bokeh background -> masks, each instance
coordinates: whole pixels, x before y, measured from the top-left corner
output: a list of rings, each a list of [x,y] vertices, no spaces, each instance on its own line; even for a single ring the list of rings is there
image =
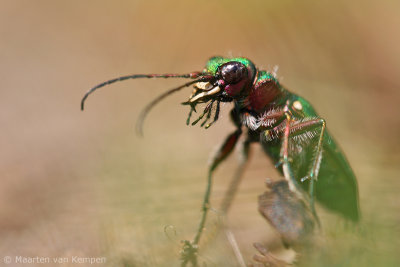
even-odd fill
[[[209,155],[232,129],[227,113],[230,105],[225,105],[223,115],[216,125],[207,130],[184,125],[188,110],[179,104],[187,99],[190,89],[170,97],[152,111],[145,124],[143,139],[135,134],[134,125],[140,111],[151,99],[165,90],[180,84],[180,80],[144,80],[128,81],[104,88],[88,99],[85,112],[80,111],[79,102],[86,90],[104,80],[132,73],[184,73],[202,69],[207,59],[213,55],[249,57],[262,69],[271,70],[275,65],[279,66],[278,76],[283,84],[292,91],[307,98],[327,121],[328,127],[343,148],[358,178],[363,221],[358,228],[349,230],[343,220],[320,209],[323,226],[324,247],[302,262],[306,266],[399,266],[400,228],[400,148],[400,119],[399,112],[400,90],[400,1],[343,0],[331,1],[182,1],[75,0],[67,1],[35,0],[2,0],[0,13],[0,260],[5,256],[86,257],[108,257],[105,266],[177,266],[181,239],[192,239],[198,223]],[[264,178],[277,176],[274,168],[258,147],[254,145],[251,160],[228,218],[228,225],[236,237],[247,263],[255,253],[252,242],[261,242],[280,254],[278,234],[257,214],[257,196],[265,191]],[[201,252],[203,261],[209,266],[239,266],[224,235],[218,237]],[[216,209],[237,162],[237,157],[233,156],[216,173],[212,201]],[[215,212],[210,215],[209,229],[218,217]],[[41,264],[12,264],[8,266],[45,266]],[[62,266],[77,266],[71,263]]]

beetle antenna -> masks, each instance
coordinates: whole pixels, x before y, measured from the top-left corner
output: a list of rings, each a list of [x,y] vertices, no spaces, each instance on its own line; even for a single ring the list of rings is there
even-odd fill
[[[175,88],[169,90],[163,93],[157,97],[145,106],[141,112],[139,116],[138,120],[136,124],[136,129],[137,133],[141,136],[143,136],[143,124],[146,117],[149,112],[155,105],[168,96],[182,89],[198,82],[203,82],[210,81],[215,76],[205,75],[200,78],[196,80],[192,81],[189,82]]]
[[[145,78],[188,78],[195,79],[199,77],[203,76],[206,74],[199,72],[192,72],[194,73],[184,74],[141,74],[129,75],[120,77],[106,81],[90,89],[84,96],[81,101],[81,110],[84,110],[84,105],[85,101],[88,97],[91,94],[98,89],[105,86],[113,83],[130,79]]]

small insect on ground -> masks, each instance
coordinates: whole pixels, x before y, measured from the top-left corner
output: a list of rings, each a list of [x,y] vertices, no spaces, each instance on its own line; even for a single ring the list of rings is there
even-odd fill
[[[284,88],[273,73],[257,69],[253,62],[245,58],[211,57],[203,71],[184,74],[140,74],[124,76],[101,83],[87,92],[80,103],[83,111],[85,101],[90,94],[100,88],[118,81],[141,78],[185,78],[191,81],[165,92],[156,98],[145,107],[140,115],[137,125],[138,132],[142,134],[142,125],[147,114],[157,103],[173,93],[193,85],[194,88],[187,101],[181,104],[189,106],[189,113],[186,123],[194,125],[200,122],[201,127],[210,128],[219,118],[221,102],[229,102],[233,103],[230,117],[236,129],[229,134],[212,159],[208,172],[208,180],[202,207],[202,214],[196,235],[192,241],[185,240],[181,255],[181,265],[185,266],[190,263],[193,267],[199,265],[197,257],[199,242],[201,238],[210,206],[210,196],[213,172],[231,153],[236,145],[241,142],[241,152],[243,156],[238,170],[223,202],[221,213],[226,214],[249,155],[251,143],[259,143],[267,155],[273,162],[285,179],[283,182],[269,183],[270,192],[259,197],[259,211],[281,235],[284,243],[288,246],[296,244],[305,244],[302,239],[308,239],[315,225],[319,223],[314,204],[315,200],[327,209],[337,213],[350,221],[357,222],[360,216],[359,210],[357,182],[352,170],[343,153],[327,130],[325,120],[319,116],[308,101]],[[273,266],[269,259],[282,264],[256,244],[256,248],[263,254],[263,259],[257,258],[263,264]],[[191,122],[192,116],[198,105],[204,106],[198,118]],[[245,138],[239,139],[242,134]]]

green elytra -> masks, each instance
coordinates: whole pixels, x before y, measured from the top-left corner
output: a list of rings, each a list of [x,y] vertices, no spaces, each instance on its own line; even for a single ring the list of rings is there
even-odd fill
[[[326,129],[326,122],[317,113],[307,100],[285,89],[279,82],[274,73],[258,70],[248,58],[235,58],[213,57],[207,63],[203,72],[195,72],[187,74],[139,74],[124,76],[104,82],[92,88],[86,93],[81,102],[81,107],[83,111],[85,101],[89,95],[101,87],[120,81],[139,78],[177,78],[196,79],[180,86],[167,91],[148,104],[144,109],[138,121],[138,128],[140,132],[145,117],[151,108],[160,101],[171,94],[191,85],[195,88],[188,101],[182,104],[191,106],[187,121],[189,125],[193,112],[198,104],[207,104],[199,118],[192,122],[192,126],[203,120],[201,126],[209,127],[219,119],[220,102],[233,102],[234,106],[230,114],[236,129],[228,135],[212,159],[208,174],[208,179],[206,191],[204,198],[202,216],[197,233],[193,241],[185,241],[181,256],[182,266],[186,266],[188,262],[197,267],[197,255],[199,241],[205,226],[207,214],[210,207],[210,196],[212,181],[212,175],[217,166],[229,156],[238,142],[242,142],[241,148],[243,156],[230,186],[221,206],[222,213],[227,213],[237,188],[247,160],[251,143],[260,143],[267,154],[287,181],[291,190],[304,196],[309,202],[310,209],[318,222],[314,206],[314,198],[325,207],[355,222],[359,220],[358,190],[355,176],[344,154]],[[246,135],[243,142],[239,138],[242,134]]]

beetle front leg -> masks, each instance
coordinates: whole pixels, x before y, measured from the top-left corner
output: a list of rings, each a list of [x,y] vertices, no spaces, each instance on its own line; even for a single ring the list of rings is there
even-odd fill
[[[222,161],[226,159],[226,158],[233,150],[242,132],[240,129],[239,129],[234,132],[228,136],[213,158],[208,172],[208,177],[206,190],[203,202],[202,209],[203,214],[199,226],[198,231],[195,238],[193,243],[197,245],[199,241],[205,224],[208,208],[209,210],[209,202],[212,184],[212,175],[215,170]]]
[[[225,192],[219,211],[217,212],[221,214],[220,220],[222,219],[216,226],[213,230],[211,236],[218,232],[222,229],[224,231],[227,238],[239,263],[240,266],[246,266],[244,259],[241,253],[235,238],[233,234],[227,227],[225,219],[234,197],[236,195],[237,189],[241,181],[242,176],[248,161],[248,156],[249,154],[251,139],[249,135],[244,141],[240,141],[239,147],[239,151],[240,155],[239,164],[230,182],[228,190]],[[203,245],[206,241],[206,245],[210,240],[208,237],[205,242],[203,240]]]
[[[194,242],[184,241],[184,246],[181,255],[182,262],[181,266],[186,266],[190,262],[193,266],[197,266],[197,255],[198,245],[205,226],[208,211],[210,207],[210,198],[212,183],[212,177],[213,173],[220,163],[224,161],[231,153],[236,145],[242,131],[239,127],[237,130],[229,135],[213,157],[209,168],[208,175],[206,190],[202,206],[202,215],[196,235],[193,241]]]

